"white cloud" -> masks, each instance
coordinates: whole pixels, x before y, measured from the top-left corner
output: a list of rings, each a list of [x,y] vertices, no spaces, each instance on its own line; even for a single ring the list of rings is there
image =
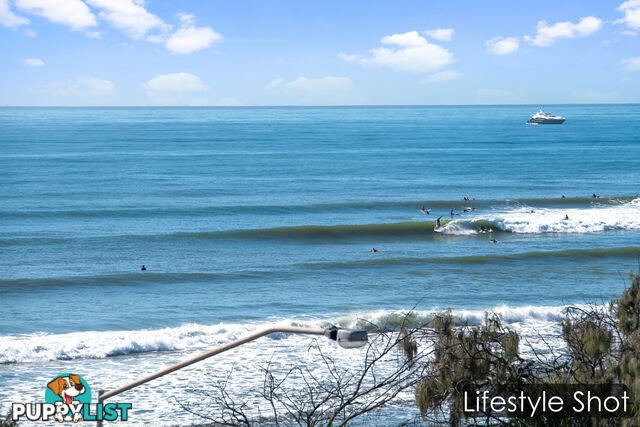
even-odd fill
[[[81,80],[80,83],[83,87],[87,89],[90,96],[100,96],[108,94],[112,92],[116,84],[108,80],[97,78],[86,78],[88,79]]]
[[[337,56],[345,61],[350,62],[354,62],[359,60],[362,59],[362,56],[357,54],[348,54],[340,52]]]
[[[180,21],[185,25],[193,25],[195,22],[195,15],[181,12],[180,12],[176,15]]]
[[[36,58],[28,58],[23,61],[26,66],[33,67],[39,67],[44,65],[44,61],[40,59]]]
[[[284,80],[285,79],[279,78],[273,79],[270,83],[265,86],[265,89],[270,90],[274,89],[281,86],[283,84]]]
[[[617,9],[625,14],[624,18],[618,19],[613,23],[625,23],[629,27],[636,30],[640,30],[640,0],[630,0],[621,4]]]
[[[462,73],[456,70],[446,70],[431,75],[422,80],[422,83],[427,84],[439,83],[457,79],[461,77]]]
[[[31,0],[15,0],[17,6],[26,12],[42,16],[53,22],[64,24],[75,30],[86,29],[97,25],[96,18],[87,5],[100,10],[97,15],[133,39],[145,39],[150,42],[164,43],[166,48],[170,51],[177,54],[188,54],[208,47],[219,40],[223,37],[208,26],[195,26],[195,15],[179,12],[177,16],[182,26],[171,35],[167,34],[171,31],[172,26],[165,23],[162,19],[146,10],[144,6],[144,0],[83,0]],[[16,26],[28,24],[28,19],[15,16],[9,9],[8,0],[0,0],[0,23],[6,26]],[[101,38],[101,33],[97,31],[88,31],[87,36],[94,38]]]
[[[15,28],[23,25],[27,25],[31,22],[27,18],[16,16],[11,10],[8,3],[8,0],[0,0],[0,23],[4,26],[10,28]]]
[[[452,37],[454,33],[454,29],[452,29],[448,28],[448,29],[439,28],[437,29],[433,29],[424,31],[424,33],[432,38],[443,41],[451,41]]]
[[[354,88],[352,81],[347,77],[336,77],[329,76],[321,78],[315,79],[304,77],[300,77],[286,84],[287,87],[303,92],[315,92],[321,90],[349,90]]]
[[[489,40],[485,42],[488,48],[488,52],[495,55],[508,55],[515,52],[519,49],[519,45],[520,41],[517,37],[509,37],[505,38],[501,36]]]
[[[144,38],[151,30],[169,31],[170,26],[164,23],[162,19],[144,9],[144,0],[86,0],[89,5],[101,9],[99,16],[107,21],[112,25],[122,31],[130,37],[136,39]]]
[[[192,14],[179,13],[178,18],[184,26],[171,35],[165,43],[166,48],[171,52],[184,55],[185,54],[195,52],[199,50],[206,49],[214,43],[222,40],[222,36],[214,31],[211,27],[197,27],[193,25],[195,18]]]
[[[328,76],[320,78],[299,77],[292,81],[285,83],[283,79],[275,79],[265,88],[271,91],[272,95],[278,99],[277,103],[293,105],[347,105],[360,104],[364,103],[364,98],[360,96],[353,82],[347,77],[341,77]]]
[[[108,96],[113,92],[115,85],[112,81],[99,78],[91,77],[78,80],[77,82],[71,83],[53,83],[46,91],[59,95],[78,97],[89,97],[96,98]]]
[[[587,36],[596,33],[602,26],[602,20],[593,16],[579,18],[579,23],[573,23],[569,21],[561,22],[552,25],[548,25],[544,20],[538,22],[537,27],[537,33],[535,37],[525,36],[525,40],[537,46],[543,47],[552,45],[557,38],[570,38]]]
[[[631,57],[633,58],[628,58],[623,60],[622,63],[625,64],[625,70],[630,71],[640,71],[640,57]]]
[[[146,41],[154,43],[164,43],[166,40],[166,35],[162,34],[151,34],[153,35],[148,35],[145,39]]]
[[[155,92],[192,92],[205,91],[208,89],[198,76],[188,73],[180,72],[182,73],[177,73],[158,75],[142,85],[142,87],[148,91]]]
[[[401,47],[419,47],[425,45],[426,40],[422,37],[415,31],[411,31],[401,34],[394,34],[390,36],[386,36],[380,41],[384,44],[393,45],[397,45]]]
[[[197,94],[207,91],[209,89],[198,76],[188,73],[181,72],[161,75],[156,76],[147,82],[141,85],[145,90],[147,96],[152,103],[160,105],[206,105],[210,104],[208,99]]]
[[[375,66],[382,66],[390,68],[397,71],[416,73],[425,73],[439,70],[453,61],[453,54],[448,50],[438,45],[430,43],[415,31],[411,31],[406,33],[386,36],[381,40],[382,44],[390,47],[381,46],[370,50],[371,56],[358,58],[352,55],[342,54],[338,55],[343,59],[349,61],[356,61],[364,65]]]
[[[68,26],[74,30],[80,30],[97,25],[95,16],[81,0],[16,0],[16,6],[28,13],[44,17],[52,22]]]

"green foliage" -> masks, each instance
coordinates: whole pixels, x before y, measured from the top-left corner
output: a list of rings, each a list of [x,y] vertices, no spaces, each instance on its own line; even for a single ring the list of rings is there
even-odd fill
[[[617,314],[618,326],[621,336],[621,342],[619,348],[619,361],[616,367],[616,372],[619,379],[628,389],[634,400],[633,404],[635,408],[640,408],[640,276],[630,272],[631,287],[623,292],[620,299],[611,303],[612,310]],[[640,425],[640,410],[639,413],[634,417],[623,422],[623,426],[635,426]]]
[[[428,326],[433,332],[434,358],[424,369],[421,382],[415,388],[415,401],[423,416],[449,411],[446,417],[452,426],[480,418],[487,424],[504,424],[506,419],[490,413],[468,414],[463,413],[463,392],[488,391],[490,395],[507,395],[528,386],[571,385],[598,386],[605,396],[619,392],[621,386],[625,386],[630,396],[631,410],[625,414],[621,413],[607,419],[586,414],[565,413],[552,420],[542,413],[536,418],[519,418],[513,415],[507,422],[512,425],[564,425],[568,426],[593,425],[640,426],[640,315],[640,276],[630,273],[631,284],[617,300],[613,300],[607,309],[596,307],[569,309],[561,327],[566,349],[561,355],[549,354],[529,360],[521,358],[519,354],[520,338],[518,334],[503,327],[499,316],[486,314],[484,323],[480,326],[456,325],[450,312],[438,314]]]
[[[486,315],[484,324],[475,328],[464,325],[456,328],[450,312],[436,315],[431,324],[436,336],[434,355],[434,360],[429,368],[428,374],[416,389],[415,396],[417,405],[423,415],[436,408],[442,407],[445,402],[449,405],[449,419],[452,424],[458,424],[462,417],[464,392],[470,393],[489,388],[498,393],[505,391],[505,387],[519,384],[523,379],[522,373],[525,367],[518,356],[519,336],[514,332],[505,329],[497,315]]]
[[[8,412],[4,418],[0,418],[0,427],[12,427],[17,426],[17,422],[13,421],[11,416],[11,412]]]
[[[418,346],[416,341],[414,337],[404,325],[401,329],[401,338],[399,342],[402,346],[402,350],[411,365],[413,365],[415,358],[418,353]]]
[[[612,383],[614,379],[613,367],[614,363],[611,359],[611,352],[613,341],[613,331],[603,320],[597,312],[582,313],[578,318],[567,318],[562,323],[563,337],[566,343],[570,357],[570,368],[575,381],[584,384],[593,384]]]
[[[612,307],[617,313],[618,325],[620,332],[626,335],[630,335],[640,328],[640,276],[630,272],[631,285],[629,289],[623,291],[621,298],[613,302]]]

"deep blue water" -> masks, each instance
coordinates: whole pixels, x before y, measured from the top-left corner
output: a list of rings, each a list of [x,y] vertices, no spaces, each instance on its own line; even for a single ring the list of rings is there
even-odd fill
[[[523,124],[538,106],[294,108],[0,108],[0,320],[0,360],[8,376],[21,374],[48,360],[103,358],[100,333],[95,335],[96,351],[64,357],[35,345],[36,332],[58,337],[73,348],[73,332],[154,330],[185,325],[252,325],[276,319],[311,319],[316,322],[408,308],[478,310],[496,307],[552,307],[588,301],[601,302],[621,291],[627,270],[637,268],[640,244],[640,105],[555,105],[548,111],[568,117],[560,126],[527,126]],[[111,354],[156,354],[173,346],[132,346]],[[14,342],[24,338],[36,349],[17,352]],[[434,234],[434,220],[455,220]],[[492,228],[493,233],[479,233],[480,227]],[[422,206],[431,209],[429,216],[419,211]]]

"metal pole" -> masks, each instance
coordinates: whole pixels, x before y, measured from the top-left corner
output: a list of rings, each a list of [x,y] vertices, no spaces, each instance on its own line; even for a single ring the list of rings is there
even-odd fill
[[[213,356],[232,349],[261,337],[275,333],[287,333],[317,335],[325,335],[325,328],[286,327],[272,327],[254,333],[247,336],[223,345],[189,359],[160,370],[147,376],[112,390],[106,392],[99,390],[99,404],[105,400],[155,379]],[[98,421],[99,427],[102,422]]]
[[[105,390],[101,389],[99,390],[98,391],[98,404],[102,404],[104,400],[103,394],[104,396],[104,391]],[[97,427],[102,427],[103,425],[102,419],[101,415],[99,418],[97,413],[96,411],[97,424],[96,422]]]

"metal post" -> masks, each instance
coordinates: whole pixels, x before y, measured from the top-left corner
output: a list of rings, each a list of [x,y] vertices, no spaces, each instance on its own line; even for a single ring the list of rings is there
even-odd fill
[[[98,405],[103,403],[104,399],[103,395],[105,393],[103,389],[99,389],[101,390],[98,390]],[[103,426],[102,417],[98,417],[97,411],[96,410],[96,414],[97,424],[96,422],[97,427],[101,427]]]
[[[261,337],[275,333],[287,333],[317,335],[324,335],[328,331],[323,328],[285,327],[272,327],[254,333],[247,336],[223,345],[191,358],[168,367],[135,381],[109,391],[99,390],[98,395],[98,403],[102,403],[107,399],[155,379],[213,356],[232,349]],[[97,420],[97,426],[102,427],[102,420]]]

